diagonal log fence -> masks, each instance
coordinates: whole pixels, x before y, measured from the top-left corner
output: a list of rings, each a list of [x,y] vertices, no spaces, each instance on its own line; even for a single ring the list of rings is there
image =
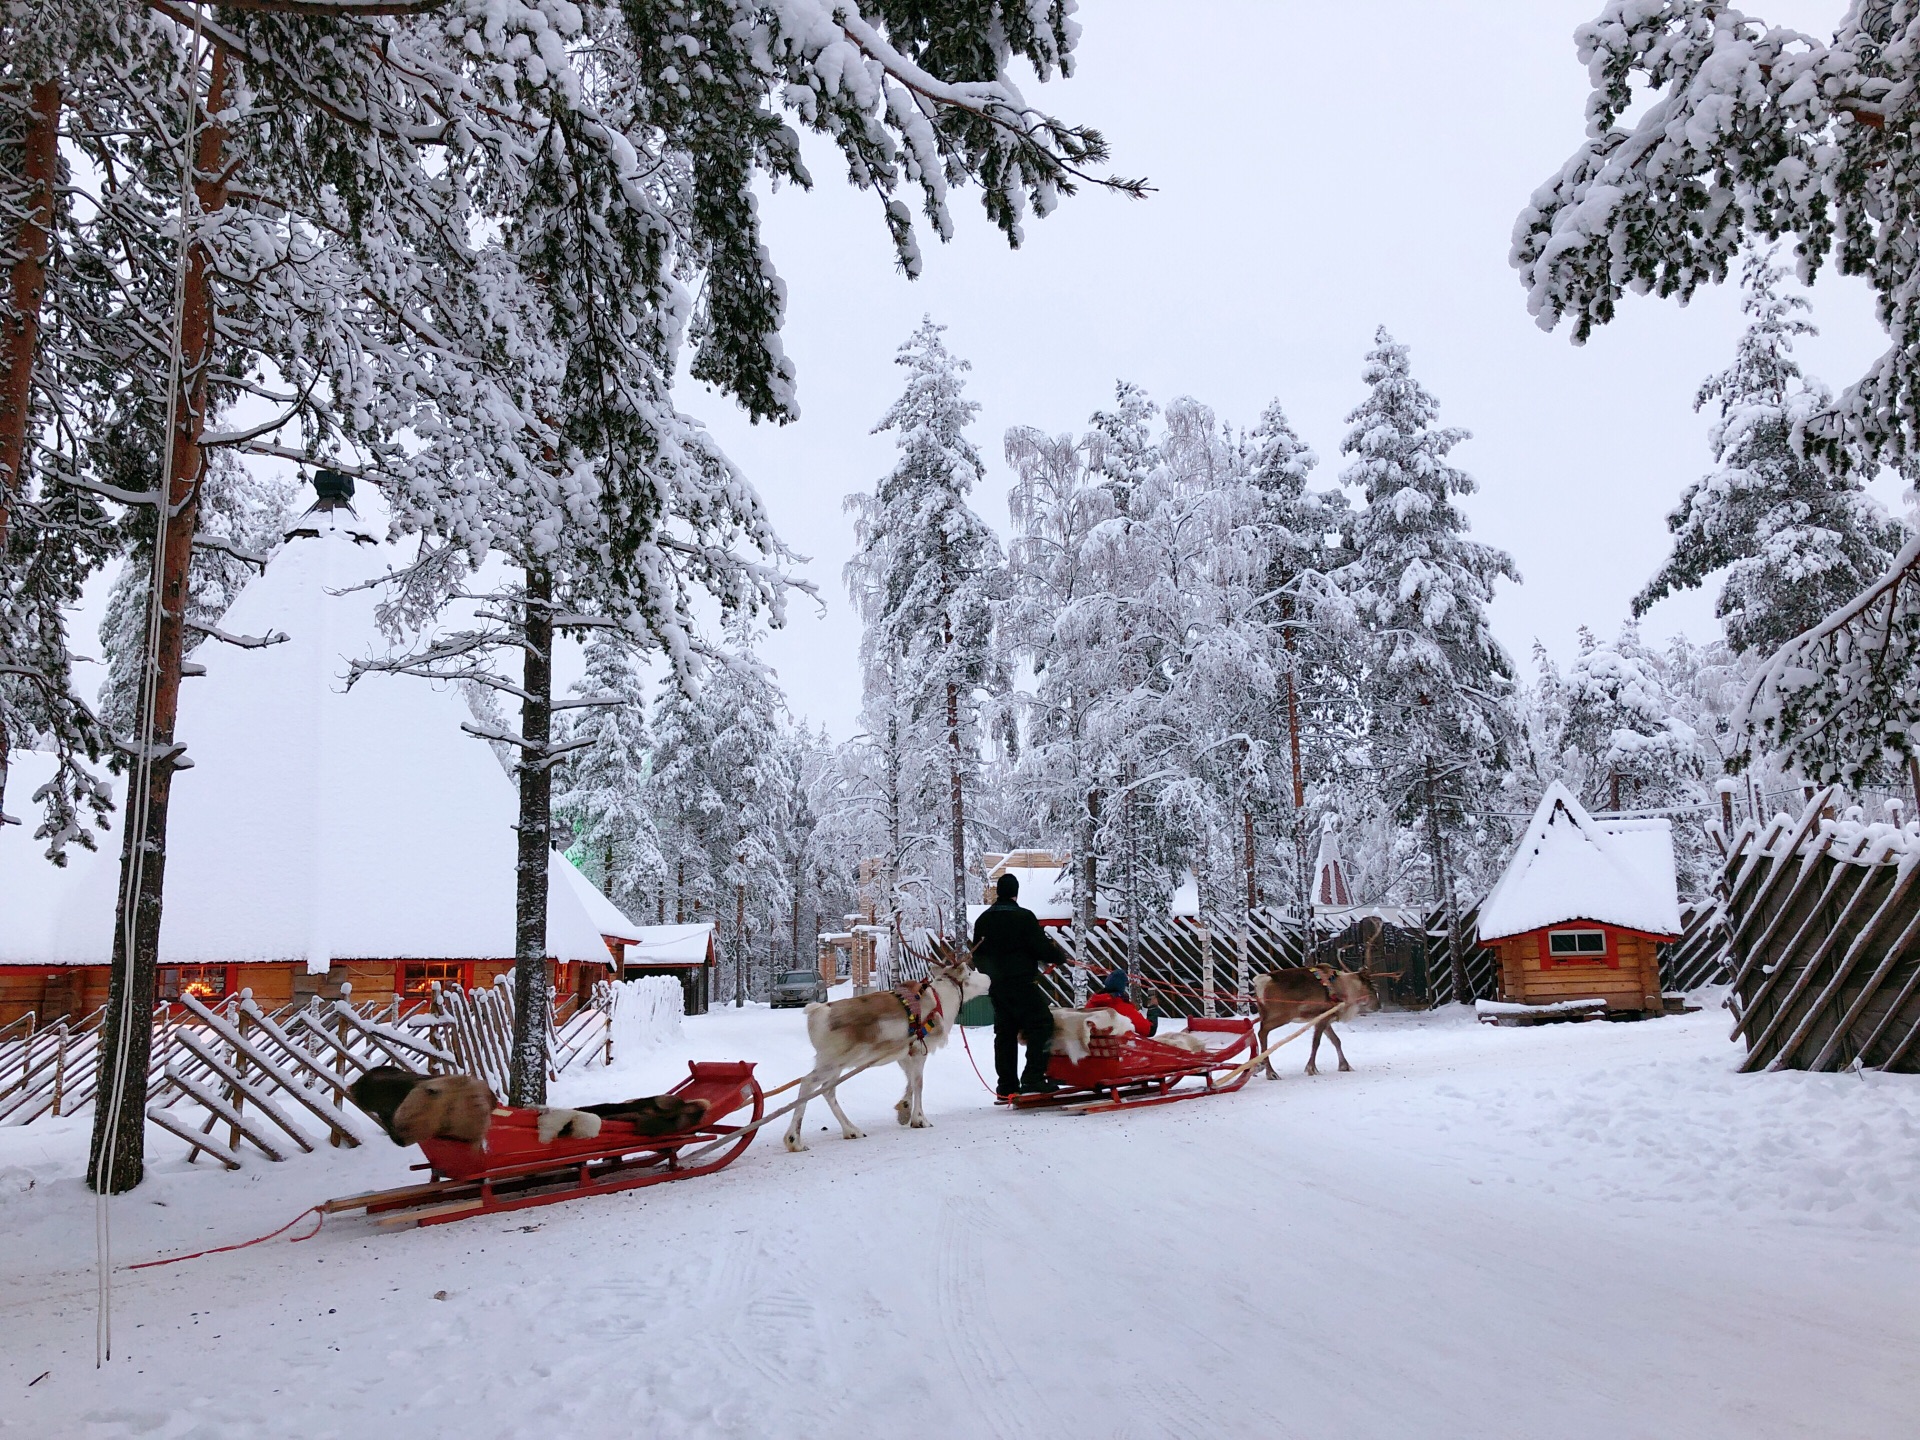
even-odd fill
[[[512,986],[504,982],[475,991],[439,986],[423,1001],[355,1004],[346,985],[339,1000],[312,999],[265,1012],[247,989],[213,1002],[189,995],[155,1008],[146,1116],[151,1124],[187,1145],[189,1162],[204,1155],[230,1169],[240,1169],[249,1155],[276,1162],[319,1145],[356,1146],[375,1131],[348,1098],[348,1087],[368,1069],[386,1064],[420,1075],[460,1072],[481,1075],[497,1093],[505,1093],[512,1018]],[[0,1031],[0,1125],[78,1114],[91,1103],[99,1085],[102,1010],[37,1027],[31,1014]],[[552,1008],[547,1047],[549,1079],[575,1064],[611,1061],[616,1007],[624,999],[645,1008],[659,996],[626,997],[603,981],[584,1004],[571,996]]]
[[[1781,816],[1742,828],[1730,844],[1718,905],[1735,1038],[1748,1046],[1742,1071],[1793,1069],[1833,1071],[1855,1068],[1910,1072],[1920,1070],[1920,827],[1901,828],[1835,816],[1833,790],[1815,793],[1797,818]]]

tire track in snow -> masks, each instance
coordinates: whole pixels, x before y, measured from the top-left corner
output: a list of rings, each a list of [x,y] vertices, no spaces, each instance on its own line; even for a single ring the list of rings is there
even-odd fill
[[[938,1229],[938,1254],[935,1303],[946,1349],[972,1400],[978,1420],[1000,1440],[1025,1440],[1038,1432],[1070,1433],[1047,1408],[1041,1392],[1021,1369],[1014,1353],[999,1339],[990,1316],[983,1316],[977,1299],[985,1293],[984,1268],[970,1232],[977,1225],[990,1222],[990,1213],[977,1201],[965,1201],[956,1195],[942,1200]],[[1046,1416],[1046,1424],[1035,1425],[1036,1412]]]

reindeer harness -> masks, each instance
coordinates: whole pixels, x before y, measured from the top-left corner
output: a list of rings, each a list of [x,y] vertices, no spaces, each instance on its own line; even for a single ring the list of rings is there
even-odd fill
[[[910,1040],[909,1054],[924,1056],[927,1052],[927,1037],[930,1029],[936,1028],[943,1013],[943,1004],[937,986],[929,979],[902,986],[891,992],[902,1006],[908,1024]],[[923,1018],[919,1005],[920,999],[930,991],[934,1001],[932,1012]]]

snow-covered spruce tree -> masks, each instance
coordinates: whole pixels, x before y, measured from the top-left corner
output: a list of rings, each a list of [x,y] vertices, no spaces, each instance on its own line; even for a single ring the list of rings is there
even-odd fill
[[[1438,403],[1411,375],[1407,350],[1380,328],[1363,371],[1371,393],[1347,418],[1350,427],[1341,450],[1352,457],[1341,483],[1361,489],[1366,503],[1353,522],[1354,556],[1339,576],[1371,641],[1366,699],[1372,718],[1372,756],[1384,792],[1405,819],[1424,815],[1436,899],[1446,911],[1450,931],[1458,927],[1446,850],[1448,837],[1478,822],[1481,801],[1508,766],[1509,720],[1505,705],[1512,681],[1512,662],[1492,635],[1486,613],[1496,579],[1520,579],[1506,553],[1466,538],[1467,522],[1455,499],[1474,490],[1473,479],[1446,459],[1468,432],[1437,426]],[[1456,998],[1468,1000],[1459,936],[1449,934]]]
[[[1032,688],[1010,691],[1005,702],[1020,727],[1017,778],[1036,826],[1066,841],[1073,858],[1076,946],[1091,929],[1096,910],[1101,790],[1119,789],[1130,798],[1147,767],[1136,757],[1131,775],[1113,741],[1128,733],[1139,748],[1159,743],[1147,730],[1152,660],[1144,634],[1129,627],[1126,532],[1113,487],[1092,466],[1098,446],[1070,435],[1051,436],[1030,427],[1014,427],[1005,435],[1005,456],[1017,477],[1008,502],[1013,531],[1008,557],[1009,584],[1000,619],[1003,644],[1032,670]],[[1138,806],[1123,799],[1121,821],[1137,819]],[[1141,877],[1130,872],[1124,878],[1130,887]],[[1076,970],[1076,994],[1085,978]]]
[[[556,726],[556,750],[566,755],[557,772],[553,807],[563,826],[571,829],[574,847],[605,894],[629,915],[640,913],[643,891],[659,877],[663,862],[646,793],[651,748],[643,686],[632,644],[610,630],[596,630],[585,647],[585,672],[572,688],[573,697],[588,703],[588,708],[562,715]]]
[[[1613,0],[1575,38],[1592,79],[1585,142],[1534,194],[1516,221],[1511,258],[1543,329],[1571,320],[1576,343],[1609,320],[1628,289],[1688,300],[1702,285],[1723,283],[1741,249],[1792,236],[1800,281],[1809,285],[1827,261],[1871,286],[1891,345],[1823,414],[1800,416],[1799,446],[1825,466],[1909,466],[1920,451],[1920,214],[1920,158],[1907,139],[1920,97],[1920,11],[1905,3],[1852,0],[1829,42],[1710,0],[1681,0],[1655,5]],[[1757,677],[1736,760],[1747,764],[1768,753],[1812,777],[1865,781],[1920,756],[1920,607],[1907,602],[1920,550],[1908,545],[1892,570],[1776,653]]]
[[[921,748],[938,745],[943,753],[951,887],[948,892],[949,937],[959,949],[967,944],[966,792],[975,781],[980,692],[997,683],[992,599],[1000,581],[1002,560],[997,539],[967,503],[984,463],[965,431],[979,408],[963,394],[967,362],[949,353],[941,337],[945,329],[926,318],[895,357],[908,376],[904,391],[874,429],[895,434],[899,459],[870,496],[856,497],[858,564],[875,582],[857,592],[873,641],[893,662],[893,710]]]
[[[675,866],[685,917],[715,922],[727,968],[722,984],[739,1004],[759,988],[752,983],[754,942],[760,939],[771,954],[771,940],[789,917],[792,894],[781,824],[795,780],[783,726],[783,702],[769,675],[745,646],[734,654],[717,658],[697,686],[664,686],[653,713],[656,762],[647,790],[663,839],[664,859]],[[735,640],[745,642],[745,632],[736,627]]]
[[[1780,293],[1784,273],[1767,254],[1754,252],[1744,262],[1744,310],[1751,317],[1731,366],[1703,383],[1695,409],[1714,405],[1718,416],[1711,437],[1717,470],[1689,487],[1667,521],[1675,537],[1673,553],[1633,601],[1636,616],[1674,590],[1699,587],[1715,572],[1725,572],[1716,609],[1734,650],[1771,652],[1855,596],[1884,571],[1904,539],[1901,528],[1865,493],[1855,473],[1809,459],[1799,438],[1806,421],[1831,409],[1831,395],[1818,381],[1805,378],[1791,352],[1795,337],[1818,333],[1800,314],[1810,307],[1804,295]]]

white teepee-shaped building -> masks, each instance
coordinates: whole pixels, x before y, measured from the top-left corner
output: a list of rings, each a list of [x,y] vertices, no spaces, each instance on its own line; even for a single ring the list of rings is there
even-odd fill
[[[516,796],[489,746],[461,732],[471,713],[459,692],[414,678],[372,674],[346,689],[349,660],[387,649],[375,622],[376,594],[359,587],[407,559],[386,537],[377,496],[358,508],[315,506],[221,621],[226,632],[287,638],[247,651],[208,640],[193,655],[205,673],[184,686],[177,732],[191,764],[172,784],[160,957],[163,993],[184,974],[193,989],[218,994],[222,983],[252,985],[264,1001],[351,983],[359,999],[444,978],[479,984],[511,965],[514,946]],[[24,826],[0,833],[0,959],[18,991],[25,967],[48,973],[109,964],[119,870],[118,831],[59,871],[42,860]],[[610,962],[606,937],[637,939],[637,931],[558,853],[552,855],[547,954],[561,964]],[[103,975],[88,975],[67,1008],[84,1005]]]

